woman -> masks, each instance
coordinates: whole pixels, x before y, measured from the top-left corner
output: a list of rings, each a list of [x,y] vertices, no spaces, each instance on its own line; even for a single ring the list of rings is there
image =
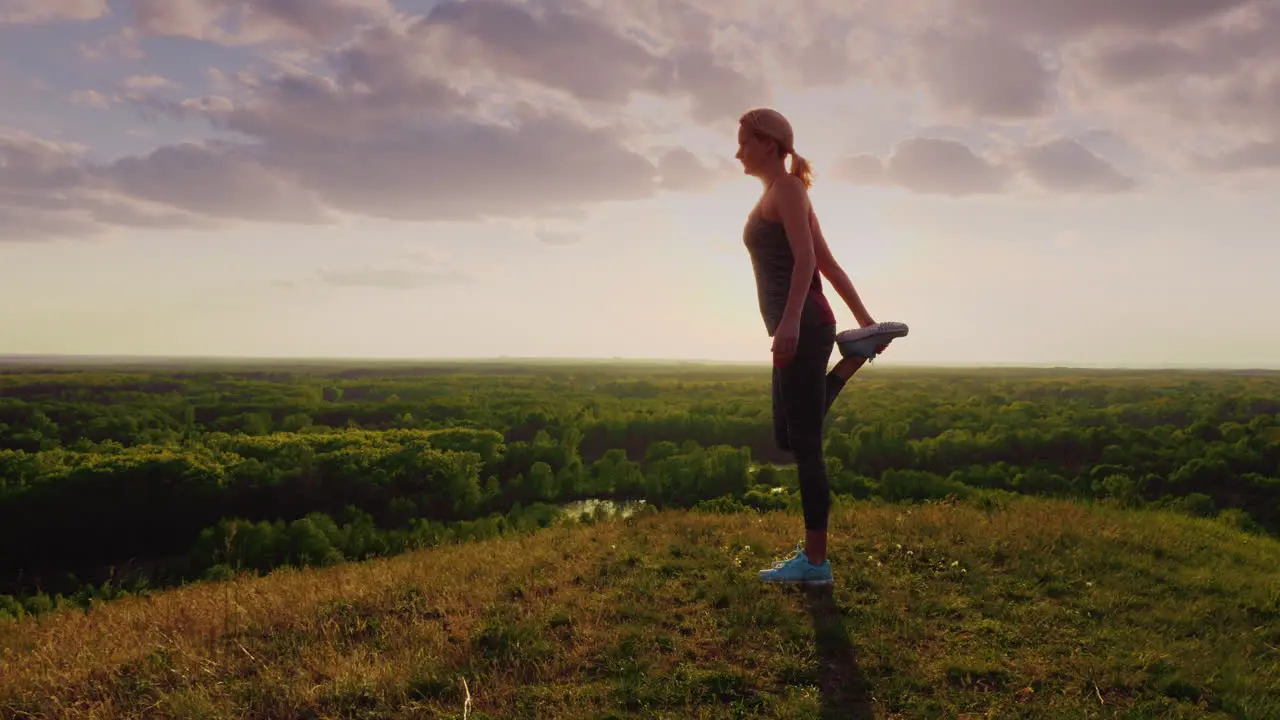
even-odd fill
[[[830,493],[823,450],[822,426],[828,409],[848,380],[868,358],[856,356],[845,357],[828,373],[827,368],[836,340],[836,319],[823,293],[821,275],[828,279],[863,328],[875,324],[846,274],[832,256],[808,198],[811,177],[808,162],[795,153],[791,123],[775,110],[762,108],[750,110],[740,118],[738,158],[746,174],[759,178],[766,189],[747,219],[743,237],[754,269],[760,308],[768,333],[773,339],[773,415],[776,442],[780,448],[795,455],[806,530],[804,545],[793,557],[761,572],[762,581],[829,585],[833,580],[826,552]],[[788,155],[792,157],[789,173],[784,163]]]

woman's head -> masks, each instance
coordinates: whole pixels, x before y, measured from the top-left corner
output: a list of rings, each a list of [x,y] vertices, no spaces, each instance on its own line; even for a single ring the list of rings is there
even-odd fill
[[[806,187],[810,187],[812,183],[810,166],[804,158],[794,152],[794,133],[790,122],[780,113],[770,108],[757,108],[748,111],[742,115],[738,134],[739,150],[735,157],[741,161],[747,174],[761,176],[768,172],[769,168],[785,162],[787,154],[792,156],[790,174],[800,178]]]

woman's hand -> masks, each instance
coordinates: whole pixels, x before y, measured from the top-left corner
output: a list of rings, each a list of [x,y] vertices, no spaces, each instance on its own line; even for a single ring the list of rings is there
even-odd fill
[[[787,365],[795,356],[798,343],[799,331],[799,320],[793,321],[783,320],[776,330],[774,335],[772,349],[774,357],[774,366],[781,367]]]

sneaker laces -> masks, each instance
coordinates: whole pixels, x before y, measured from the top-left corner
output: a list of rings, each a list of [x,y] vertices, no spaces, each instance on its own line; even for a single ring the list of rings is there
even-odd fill
[[[796,545],[791,554],[781,560],[775,561],[770,569],[777,569],[784,566],[800,555],[803,549],[803,541],[799,541]]]

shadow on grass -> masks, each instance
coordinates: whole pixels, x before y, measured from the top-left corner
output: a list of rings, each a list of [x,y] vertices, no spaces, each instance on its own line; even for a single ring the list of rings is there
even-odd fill
[[[821,719],[826,720],[869,720],[875,717],[870,699],[869,682],[857,664],[849,634],[833,595],[832,587],[808,589],[806,596],[813,623],[815,642],[820,665],[819,684],[821,695]]]

